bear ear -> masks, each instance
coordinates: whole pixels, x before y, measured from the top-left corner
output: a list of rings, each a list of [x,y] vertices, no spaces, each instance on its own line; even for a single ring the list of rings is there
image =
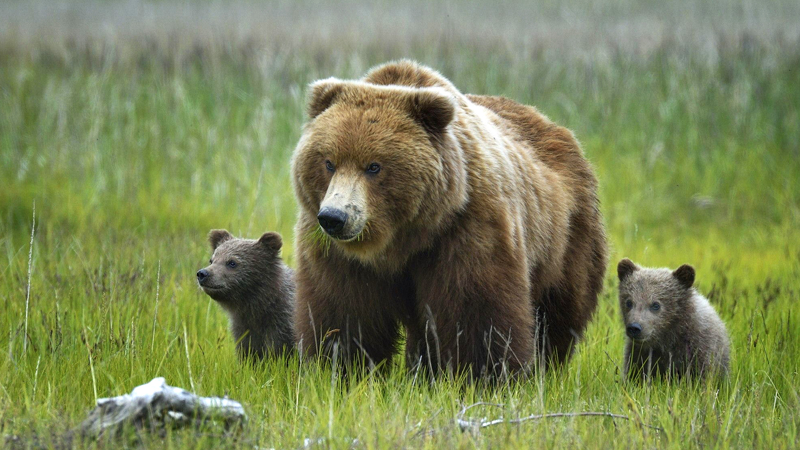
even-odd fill
[[[676,269],[673,273],[673,276],[678,280],[683,287],[688,289],[692,287],[695,279],[695,269],[691,265],[685,264]]]
[[[310,118],[313,119],[326,110],[334,103],[344,87],[344,83],[340,80],[335,78],[330,78],[314,82],[310,86],[308,97],[307,112]]]
[[[454,120],[458,106],[455,98],[445,90],[440,88],[422,88],[415,91],[411,99],[411,113],[416,120],[431,134],[437,137],[442,134],[447,126]]]
[[[259,244],[263,245],[272,250],[277,252],[281,249],[282,245],[282,239],[279,233],[273,232],[267,232],[262,235],[258,241]]]
[[[617,270],[618,272],[618,277],[620,281],[624,280],[626,278],[634,272],[639,269],[637,265],[627,258],[623,258],[618,264]]]
[[[227,230],[221,229],[215,229],[210,231],[208,237],[210,245],[211,243],[212,250],[216,250],[219,245],[228,240],[234,238]]]

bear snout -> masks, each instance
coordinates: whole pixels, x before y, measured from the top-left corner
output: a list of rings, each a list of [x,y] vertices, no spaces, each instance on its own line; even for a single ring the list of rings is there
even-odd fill
[[[205,269],[200,269],[196,274],[199,285],[203,285],[204,281],[208,278],[209,274],[209,272]]]
[[[341,242],[348,242],[357,238],[365,228],[367,219],[366,212],[368,208],[366,186],[363,176],[359,173],[343,169],[335,174],[331,180],[326,193],[320,204],[317,217],[320,227],[330,236]]]
[[[632,339],[636,339],[640,337],[641,337],[642,328],[640,324],[635,322],[630,324],[626,327],[626,334]]]
[[[339,209],[331,207],[323,207],[320,211],[317,217],[320,225],[323,228],[325,232],[332,236],[337,237],[341,235],[348,217],[347,213]]]

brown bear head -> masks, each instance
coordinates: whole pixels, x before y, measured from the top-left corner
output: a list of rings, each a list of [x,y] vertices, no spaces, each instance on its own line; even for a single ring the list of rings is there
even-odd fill
[[[208,234],[213,253],[208,266],[198,271],[197,276],[198,283],[205,293],[215,300],[232,307],[232,303],[252,300],[263,284],[273,281],[269,275],[275,265],[279,263],[279,252],[282,246],[282,240],[280,234],[273,232],[265,233],[257,240],[235,238],[226,230],[213,230]]]
[[[396,241],[399,233],[435,227],[442,216],[457,209],[456,203],[466,201],[466,188],[455,178],[464,177],[462,157],[451,131],[459,106],[456,94],[442,87],[413,87],[394,85],[380,85],[363,81],[345,81],[331,78],[311,84],[308,108],[309,121],[294,153],[292,164],[295,191],[303,213],[309,219],[319,223],[319,228],[347,255],[367,261]]]
[[[627,258],[620,261],[618,265],[619,289],[619,301],[627,336],[635,341],[643,343],[652,343],[664,341],[666,335],[671,333],[675,325],[680,322],[681,318],[686,316],[693,290],[695,272],[691,265],[684,265],[674,271],[667,269],[651,269],[639,267]]]

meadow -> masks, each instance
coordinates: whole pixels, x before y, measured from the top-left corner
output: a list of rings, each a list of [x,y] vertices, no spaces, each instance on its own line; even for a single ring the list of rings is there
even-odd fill
[[[10,1],[0,3],[0,445],[12,448],[119,447],[192,448],[521,448],[797,448],[800,444],[800,317],[793,313],[800,290],[800,6],[794,1],[577,1],[565,5],[555,0],[430,3],[423,1],[331,4],[319,1],[257,3],[102,1]],[[294,266],[293,231],[296,210],[288,164],[303,123],[306,84],[322,77],[357,78],[375,64],[402,57],[413,58],[442,72],[466,93],[501,95],[536,106],[553,120],[573,130],[596,171],[611,253],[605,286],[594,319],[569,367],[488,388],[442,378],[430,384],[414,380],[398,359],[388,372],[342,382],[331,369],[293,359],[250,366],[237,362],[224,313],[196,287],[195,273],[209,257],[207,230],[220,227],[250,238],[272,229],[284,235],[283,257]],[[624,334],[617,303],[616,262],[624,256],[649,266],[695,265],[698,285],[726,321],[732,340],[732,372],[722,383],[624,383],[620,373]],[[73,432],[99,397],[121,395],[155,377],[205,396],[227,396],[243,402],[251,419],[243,430],[175,430],[102,442],[82,441]],[[513,419],[534,414],[595,411],[626,415],[632,420],[577,416],[495,425],[476,432],[462,432],[454,421],[466,405],[488,403],[468,410],[468,417]]]

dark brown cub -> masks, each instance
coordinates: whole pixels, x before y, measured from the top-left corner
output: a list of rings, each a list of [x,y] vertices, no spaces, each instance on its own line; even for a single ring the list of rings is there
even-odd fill
[[[235,238],[226,230],[213,230],[208,234],[213,253],[209,265],[197,272],[198,285],[225,310],[229,317],[231,329],[240,358],[254,357],[261,359],[268,355],[282,354],[293,349],[295,342],[293,326],[293,317],[295,286],[293,271],[285,265],[279,255],[282,244],[281,236],[274,232],[264,233],[259,240]]]

